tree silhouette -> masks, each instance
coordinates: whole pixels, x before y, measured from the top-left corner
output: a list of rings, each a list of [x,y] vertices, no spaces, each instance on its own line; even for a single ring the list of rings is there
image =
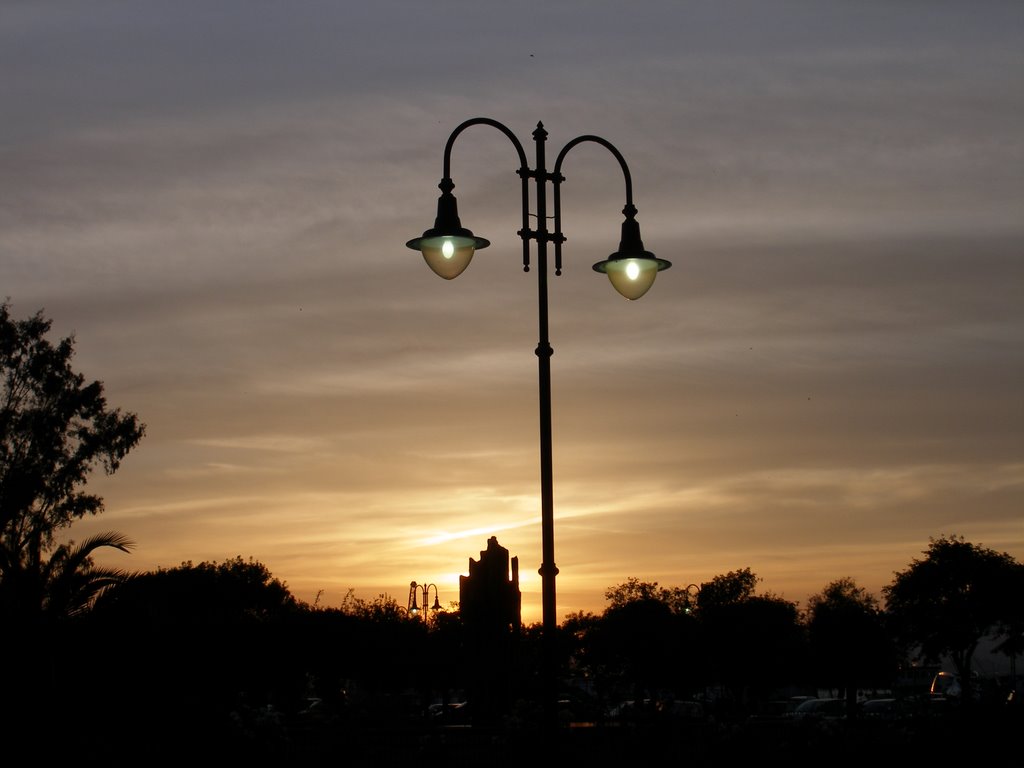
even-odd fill
[[[79,616],[92,606],[97,597],[105,590],[120,583],[128,575],[122,569],[97,568],[92,559],[93,552],[106,546],[128,553],[135,543],[119,533],[109,532],[91,536],[79,544],[71,542],[57,546],[42,569],[44,590],[43,612],[54,619]]]
[[[356,598],[351,590],[342,602],[341,611],[354,619],[351,636],[343,652],[347,654],[347,664],[354,689],[353,693],[360,711],[370,714],[382,715],[388,713],[397,717],[411,709],[417,712],[421,707],[420,701],[403,701],[399,695],[406,689],[419,687],[423,667],[421,651],[426,649],[427,626],[422,619],[414,617],[390,595],[382,594],[371,600]]]
[[[731,571],[726,574],[713,577],[711,581],[701,584],[698,596],[698,608],[702,610],[707,609],[714,610],[720,607],[742,602],[752,597],[755,592],[758,579],[749,567],[736,571]]]
[[[57,536],[82,517],[103,511],[102,498],[83,489],[90,475],[98,466],[111,475],[144,434],[144,427],[134,415],[108,408],[100,381],[88,382],[70,366],[74,351],[73,336],[51,343],[47,338],[52,323],[39,312],[24,320],[12,319],[8,302],[0,303],[0,612],[6,668],[0,695],[11,733],[32,727],[54,713],[54,706],[67,706],[56,693],[66,685],[60,673],[62,661],[82,650],[66,617],[80,614],[101,591],[116,581],[119,572],[95,568],[91,555],[100,547],[111,547],[127,552],[131,542],[118,534],[102,534],[80,543],[58,543]]]
[[[771,594],[755,595],[758,577],[748,568],[715,577],[701,586],[697,601],[703,648],[714,680],[730,692],[732,705],[744,710],[755,700],[769,695],[775,688],[787,685],[802,677],[806,642],[796,604]]]
[[[959,675],[963,701],[970,701],[972,696],[971,668],[973,656],[981,639],[989,635],[1004,636],[1020,625],[1023,606],[1020,589],[1024,582],[1024,567],[1008,554],[970,543],[960,536],[952,535],[932,539],[923,559],[915,559],[907,569],[895,574],[894,581],[883,589],[888,611],[893,618],[898,634],[906,643],[916,645],[927,660],[936,661],[947,654]]]
[[[116,472],[122,459],[142,438],[145,428],[134,415],[108,409],[100,381],[88,382],[71,368],[74,346],[73,336],[52,344],[46,338],[52,323],[40,313],[21,321],[12,319],[7,302],[0,305],[0,542],[0,615],[29,632],[44,610],[47,586],[67,587],[67,580],[49,581],[47,577],[65,569],[70,557],[84,567],[89,554],[64,548],[54,551],[59,561],[49,565],[46,558],[56,546],[56,533],[84,516],[102,511],[102,498],[81,490],[95,467],[100,466],[109,474]],[[113,546],[124,549],[116,540],[107,543],[89,542],[90,546]],[[50,600],[51,609],[61,603]]]
[[[237,557],[220,562],[183,563],[177,567],[133,574],[105,591],[81,622],[76,623],[81,652],[90,660],[89,666],[69,677],[65,684],[88,691],[93,705],[86,714],[89,737],[99,741],[115,725],[139,745],[163,733],[180,732],[179,747],[205,739],[220,743],[231,734],[232,715],[251,719],[261,713],[266,719],[297,707],[305,693],[306,673],[311,663],[301,645],[305,637],[302,619],[307,610],[261,562]]]
[[[602,632],[610,657],[617,662],[623,675],[631,684],[630,697],[638,702],[659,697],[659,688],[666,687],[674,677],[675,662],[680,653],[677,622],[667,604],[653,597],[646,597],[608,608],[604,614]]]
[[[895,650],[887,632],[877,600],[851,578],[842,578],[828,584],[823,591],[809,599],[807,613],[808,637],[816,679],[825,685],[845,691],[848,711],[852,714],[857,700],[857,689],[868,685],[883,686],[890,684],[895,672]]]

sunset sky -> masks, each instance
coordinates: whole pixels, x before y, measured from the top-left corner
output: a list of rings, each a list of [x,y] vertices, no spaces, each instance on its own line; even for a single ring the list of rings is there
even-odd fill
[[[633,577],[679,587],[747,566],[763,579],[758,589],[798,602],[847,575],[876,595],[938,536],[952,533],[1024,560],[1024,6],[1021,2],[685,0],[499,2],[406,0],[283,2],[264,0],[0,0],[0,292],[19,319],[42,309],[53,321],[53,337],[76,336],[76,369],[104,383],[109,404],[138,414],[148,433],[115,476],[91,481],[107,511],[71,528],[71,538],[114,529],[138,542],[132,554],[105,554],[102,563],[135,571],[242,556],[262,562],[302,600],[337,607],[350,589],[366,600],[385,593],[405,604],[410,580],[435,583],[443,605],[458,599],[458,580],[492,535],[520,561],[525,621],[541,619],[536,274],[521,271],[519,159],[507,138],[491,127],[471,127],[455,143],[451,170],[463,225],[493,242],[456,281],[441,280],[404,243],[433,225],[445,142],[456,125],[475,116],[499,119],[519,136],[533,165],[532,130],[543,120],[550,162],[573,137],[595,133],[614,144],[629,163],[645,246],[674,264],[639,302],[626,302],[590,266],[617,249],[625,191],[615,157],[594,143],[573,148],[563,166],[564,275],[550,281],[558,614],[604,610],[604,590]]]

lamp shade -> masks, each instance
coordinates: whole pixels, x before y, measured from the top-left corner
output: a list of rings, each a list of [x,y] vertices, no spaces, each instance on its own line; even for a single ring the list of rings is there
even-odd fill
[[[618,251],[612,254],[605,260],[593,265],[593,270],[607,274],[614,288],[628,300],[635,300],[644,295],[653,284],[658,272],[671,267],[671,262],[658,258],[652,253],[645,250],[640,236],[639,225],[635,220],[636,209],[628,205],[625,210],[626,218],[622,225],[622,237]]]
[[[468,266],[477,248],[486,246],[477,245],[480,239],[473,237],[470,232],[470,236],[464,236],[448,234],[422,237],[410,242],[417,244],[409,246],[420,250],[428,266],[439,276],[446,279],[453,279],[463,272]]]
[[[427,264],[437,275],[449,280],[455,278],[467,268],[476,250],[490,246],[488,240],[474,236],[471,231],[462,227],[457,212],[457,201],[451,193],[453,186],[448,178],[441,182],[442,194],[438,200],[438,211],[434,227],[425,231],[422,236],[408,241],[407,247],[421,252]]]
[[[594,265],[594,270],[606,273],[612,285],[621,295],[630,300],[634,300],[643,296],[653,284],[659,271],[668,267],[669,263],[655,257],[651,253],[650,257],[611,257],[607,260]]]

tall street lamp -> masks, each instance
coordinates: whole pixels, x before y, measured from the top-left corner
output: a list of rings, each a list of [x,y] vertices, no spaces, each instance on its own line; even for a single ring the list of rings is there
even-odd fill
[[[545,663],[546,703],[553,707],[554,639],[557,628],[555,589],[555,578],[558,572],[554,558],[551,415],[550,359],[553,353],[548,337],[548,243],[554,243],[555,275],[561,275],[561,248],[565,238],[561,231],[560,189],[563,181],[561,166],[568,152],[579,144],[593,142],[607,148],[620,164],[625,180],[625,208],[618,250],[592,267],[596,271],[606,274],[617,291],[629,300],[639,299],[650,288],[659,272],[671,266],[671,262],[658,258],[643,247],[633,202],[631,174],[622,155],[610,142],[598,136],[582,135],[568,142],[558,155],[552,172],[545,167],[545,144],[547,133],[541,122],[533,132],[536,150],[536,167],[530,170],[522,143],[508,127],[493,119],[480,117],[465,121],[452,132],[444,149],[443,172],[434,226],[406,243],[409,248],[420,251],[429,267],[444,279],[454,279],[467,268],[475,252],[490,245],[489,241],[461,226],[450,173],[451,152],[456,138],[469,127],[479,125],[493,126],[510,139],[519,156],[522,193],[522,227],[518,232],[523,244],[523,270],[530,271],[530,240],[536,241],[539,319],[539,341],[536,350],[539,365],[542,553],[541,567],[544,659]],[[553,186],[554,232],[547,229],[548,184]],[[530,179],[535,181],[536,229],[530,228]]]
[[[419,584],[415,581],[411,581],[408,602],[408,612],[414,616],[418,615],[420,610],[417,600],[418,595],[422,595],[422,599],[424,616],[424,623],[428,620],[429,610],[437,611],[441,609],[438,597],[437,587],[433,584]],[[431,588],[434,593],[434,603],[430,607],[428,601]]]

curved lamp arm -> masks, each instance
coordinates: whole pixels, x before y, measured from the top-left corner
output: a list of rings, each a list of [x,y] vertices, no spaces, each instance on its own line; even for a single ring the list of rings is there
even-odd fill
[[[523,242],[523,259],[524,271],[529,269],[529,193],[528,186],[529,172],[527,156],[523,146],[515,134],[504,124],[491,118],[477,117],[465,121],[453,130],[446,144],[443,157],[443,178],[439,186],[444,193],[446,184],[449,192],[455,187],[450,178],[451,155],[456,138],[466,129],[475,125],[487,125],[495,128],[504,134],[512,142],[519,156],[520,168],[517,172],[521,178],[522,212],[522,227],[519,234]]]
[[[562,149],[557,157],[553,170],[554,192],[553,202],[554,208],[554,228],[556,233],[561,233],[560,185],[564,178],[561,174],[561,166],[568,152],[576,146],[585,142],[591,142],[599,144],[609,150],[618,161],[620,165],[624,176],[626,199],[626,206],[623,213],[632,208],[635,214],[632,197],[632,183],[630,171],[624,158],[617,148],[604,138],[594,135],[582,135],[568,142]],[[561,275],[561,246],[564,238],[557,238],[555,242],[555,275]]]
[[[601,137],[593,135],[582,135],[572,140],[565,145],[557,157],[554,168],[554,174],[559,177],[562,163],[565,157],[570,150],[581,143],[588,142],[598,143],[608,149],[618,161],[623,171],[626,191],[626,205],[632,205],[632,184],[631,175],[627,164],[623,156],[615,146]],[[556,200],[558,200],[557,184],[564,179],[559,178],[556,182]]]
[[[583,135],[567,143],[557,157],[552,178],[554,185],[554,225],[557,236],[555,240],[555,274],[561,275],[561,245],[565,238],[561,234],[560,186],[564,178],[561,174],[561,165],[568,152],[577,145],[587,141],[597,143],[609,150],[618,161],[623,172],[626,190],[626,202],[622,212],[625,218],[622,225],[619,249],[604,260],[593,265],[594,270],[608,275],[615,289],[628,300],[640,298],[653,283],[658,272],[671,267],[671,262],[659,258],[645,249],[640,234],[639,225],[635,218],[637,211],[632,199],[632,186],[631,175],[624,158],[614,145],[599,136]]]
[[[431,583],[426,586],[424,590],[424,609],[426,610],[428,604],[430,589],[432,588],[434,592],[434,601],[430,608],[435,612],[441,609],[441,606],[439,602],[439,596],[437,586]]]
[[[519,156],[521,168],[525,171],[528,165],[526,154],[522,144],[511,130],[503,124],[490,118],[479,117],[465,121],[453,130],[446,144],[443,159],[443,178],[450,178],[450,159],[454,143],[459,134],[471,126],[480,124],[492,126],[506,135],[511,141],[515,147]]]

